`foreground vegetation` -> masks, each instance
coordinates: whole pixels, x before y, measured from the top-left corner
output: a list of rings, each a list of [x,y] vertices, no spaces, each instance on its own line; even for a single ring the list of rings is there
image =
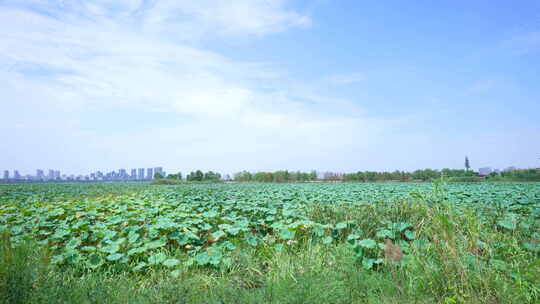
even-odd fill
[[[393,183],[389,184],[196,184],[172,186],[150,185],[29,185],[0,187],[0,228],[3,232],[0,249],[0,300],[6,303],[540,303],[540,185],[533,183],[417,184]]]

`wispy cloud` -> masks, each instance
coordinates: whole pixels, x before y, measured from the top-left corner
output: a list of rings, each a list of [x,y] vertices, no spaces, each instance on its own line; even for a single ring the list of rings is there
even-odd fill
[[[0,0],[0,114],[5,127],[0,130],[0,142],[7,147],[0,155],[0,167],[23,170],[46,167],[83,172],[93,169],[163,165],[172,170],[212,169],[227,172],[243,169],[261,170],[290,169],[352,170],[359,169],[410,169],[426,166],[436,167],[457,155],[464,155],[470,145],[461,145],[418,125],[426,117],[388,114],[381,118],[359,106],[380,102],[379,93],[389,87],[400,93],[384,98],[392,100],[380,107],[392,107],[407,100],[407,85],[394,86],[388,81],[396,73],[343,73],[321,72],[331,76],[312,82],[297,78],[280,63],[234,60],[208,46],[237,39],[267,40],[277,33],[295,29],[310,30],[311,17],[284,0],[135,0],[114,2],[103,0]],[[357,95],[354,103],[338,90],[364,83],[375,84],[374,93]],[[490,89],[490,82],[476,85],[481,89]],[[439,92],[426,92],[431,96],[441,96]]]
[[[113,2],[109,1],[97,0],[86,1],[80,0],[67,1],[63,0],[31,0],[22,2],[17,0],[4,0],[2,6],[7,7],[29,10],[71,23],[79,23],[83,21],[112,25],[121,23],[128,26],[132,30],[156,34],[174,34],[176,40],[222,35],[263,35],[281,31],[293,27],[306,27],[311,25],[311,17],[287,8],[287,2],[283,0],[200,0],[196,1],[186,0],[130,0]]]
[[[261,35],[281,31],[294,26],[306,27],[311,24],[311,18],[294,11],[285,9],[285,1],[279,0],[237,0],[233,1],[223,0],[203,0],[201,1],[160,1],[155,3],[146,11],[142,13],[145,25],[162,29],[166,27],[176,26],[182,29],[189,29],[206,35],[215,33],[229,35],[241,35],[250,34]]]
[[[204,5],[200,3],[196,5],[191,1],[130,1],[114,6],[108,5],[106,1],[70,2],[58,1],[54,2],[34,1],[32,9],[13,5],[10,1],[0,11],[2,45],[0,49],[1,63],[5,71],[22,76],[29,85],[42,86],[78,96],[72,102],[116,104],[127,103],[131,106],[145,106],[191,113],[222,113],[224,109],[236,110],[250,102],[256,92],[252,92],[246,77],[238,77],[240,69],[248,75],[260,75],[252,64],[234,62],[216,53],[176,41],[176,36],[167,35],[166,31],[155,35],[151,32],[166,24],[172,29],[181,20],[191,28],[205,28],[209,31],[241,32],[263,34],[296,24],[293,20],[307,18],[283,9],[281,1],[227,1],[205,6],[216,12],[202,12]],[[144,21],[153,30],[133,29],[129,21],[116,19],[118,15]],[[257,14],[266,15],[267,19],[258,20]],[[47,77],[37,78],[34,70]],[[233,27],[225,29],[225,23]],[[253,23],[254,14],[258,22]],[[50,96],[53,101],[58,96]]]
[[[193,42],[219,35],[266,35],[293,27],[310,26],[310,18],[287,8],[285,2],[277,0],[255,1],[127,1],[112,5],[107,1],[32,1],[23,3],[7,0],[0,5],[0,75],[5,123],[24,127],[1,133],[3,142],[29,152],[38,145],[51,153],[39,156],[51,166],[57,164],[83,170],[100,162],[126,166],[141,164],[153,159],[187,169],[199,168],[203,162],[210,169],[233,170],[244,167],[263,168],[304,167],[311,161],[305,158],[301,163],[294,164],[308,149],[312,158],[323,157],[335,151],[336,147],[368,145],[381,131],[385,123],[363,117],[361,110],[351,105],[344,111],[325,112],[328,101],[311,102],[312,98],[290,89],[282,90],[284,84],[274,78],[282,72],[265,63],[234,61],[213,51],[199,47]],[[153,126],[143,130],[121,123],[135,112],[175,113],[177,119],[165,125],[152,118]],[[332,78],[334,82],[343,84],[358,81],[363,77],[359,74]],[[89,159],[98,154],[104,157],[83,163],[63,156],[67,150],[81,158]],[[34,160],[39,157],[15,152],[3,156],[8,163],[21,156]],[[105,120],[100,113],[115,112],[118,120]],[[225,164],[216,158],[228,154],[230,161]],[[275,79],[271,85],[261,79]],[[360,144],[355,140],[360,136],[364,139]],[[33,140],[37,132],[40,140]]]

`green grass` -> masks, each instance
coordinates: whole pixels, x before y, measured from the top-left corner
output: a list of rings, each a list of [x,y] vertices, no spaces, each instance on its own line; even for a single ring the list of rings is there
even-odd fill
[[[198,186],[190,190],[212,191],[215,198],[232,189],[247,191],[245,197],[269,190],[273,199],[280,199],[282,192],[271,192],[285,188],[285,200],[294,192],[298,201],[307,199],[312,202],[302,215],[315,222],[334,225],[347,221],[355,223],[353,228],[347,226],[327,245],[316,236],[298,229],[294,239],[280,243],[284,249],[268,242],[254,247],[242,242],[235,242],[236,248],[226,253],[232,263],[225,265],[183,265],[175,278],[167,267],[159,266],[136,271],[126,265],[110,263],[94,270],[81,264],[53,264],[52,257],[56,254],[55,249],[38,246],[31,240],[14,244],[10,235],[4,234],[0,242],[0,303],[540,303],[540,254],[537,247],[540,240],[539,202],[534,195],[520,204],[501,205],[489,203],[453,201],[445,185],[435,185],[427,191],[417,191],[396,200],[385,199],[372,204],[342,203],[316,203],[321,194],[306,199],[314,189],[318,191],[341,190],[329,196],[334,199],[352,197],[351,192],[343,196],[341,191],[358,189],[347,186],[273,186],[267,189],[265,185],[229,187],[222,185],[217,188],[209,186]],[[395,236],[394,241],[404,245],[405,259],[397,263],[386,261],[369,269],[365,268],[348,237],[353,231],[362,231],[362,238],[382,241],[376,235],[385,227],[405,222],[411,225],[409,229],[415,233],[415,240],[407,241],[401,236]],[[173,247],[162,250],[187,262],[189,255],[184,251]],[[153,192],[186,191],[186,188],[154,188]],[[364,254],[382,255],[383,249],[365,249]],[[502,183],[503,191],[520,189]],[[527,189],[537,190],[535,184],[526,184]],[[511,200],[523,199],[521,194]],[[296,191],[307,190],[300,196]]]

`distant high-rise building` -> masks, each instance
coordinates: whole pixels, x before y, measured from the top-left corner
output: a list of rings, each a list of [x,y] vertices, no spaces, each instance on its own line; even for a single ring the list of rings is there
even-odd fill
[[[147,174],[146,178],[149,179],[153,179],[153,168],[147,168]]]
[[[9,179],[9,170],[5,170],[3,175],[3,179],[7,179],[5,180]]]
[[[14,179],[21,179],[21,176],[18,170],[14,170]]]
[[[155,167],[154,170],[154,176],[157,172],[158,173],[162,176],[164,176],[164,172],[162,167]]]
[[[144,168],[139,168],[138,171],[138,178],[139,180],[143,180],[144,178],[144,172],[145,172]]]
[[[130,179],[135,180],[137,177],[137,170],[135,169],[131,169]]]
[[[61,172],[58,170],[57,169],[54,173],[54,179],[59,180],[61,177]]]
[[[39,179],[44,179],[45,175],[44,176],[44,171],[40,169],[37,169],[36,172],[36,178]]]
[[[123,180],[127,179],[128,176],[127,175],[126,169],[119,169],[119,171],[118,175],[119,179]]]
[[[55,171],[51,169],[49,169],[48,172],[47,178],[50,180],[54,179],[55,173]]]

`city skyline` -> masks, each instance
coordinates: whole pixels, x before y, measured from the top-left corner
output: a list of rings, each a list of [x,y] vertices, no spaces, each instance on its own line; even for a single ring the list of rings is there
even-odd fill
[[[2,179],[5,180],[16,180],[39,181],[53,181],[57,180],[61,181],[70,180],[99,181],[106,181],[119,180],[123,181],[150,180],[154,179],[156,172],[166,177],[166,173],[163,169],[163,167],[155,167],[151,168],[131,168],[131,174],[127,174],[127,169],[123,168],[111,171],[107,170],[102,171],[98,170],[83,174],[61,174],[61,170],[48,169],[47,174],[45,174],[45,169],[36,169],[34,175],[30,174],[22,174],[17,170],[3,170]],[[137,172],[141,172],[144,174],[137,174]]]

